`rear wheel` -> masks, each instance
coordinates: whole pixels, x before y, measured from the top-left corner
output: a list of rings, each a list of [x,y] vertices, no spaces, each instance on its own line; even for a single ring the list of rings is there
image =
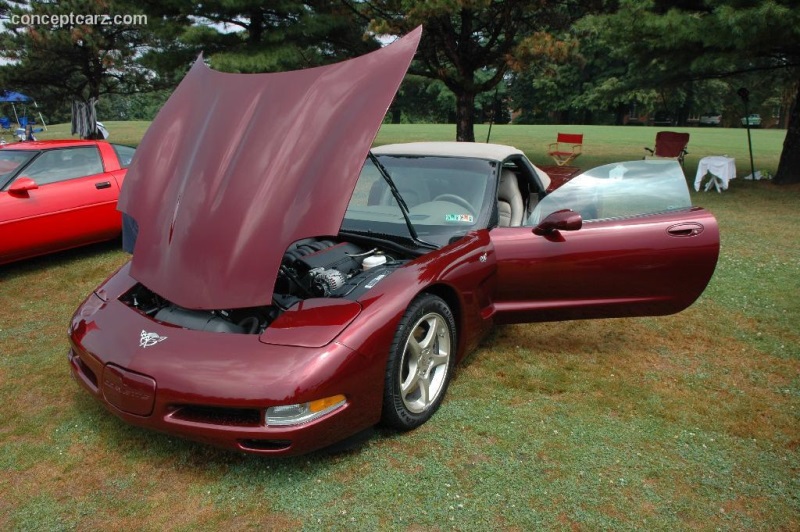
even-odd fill
[[[422,294],[413,301],[406,311],[399,325],[392,344],[386,371],[382,422],[387,425],[402,430],[410,430],[424,424],[440,406],[450,380],[456,353],[456,329],[454,317],[448,305],[440,298],[431,294]]]

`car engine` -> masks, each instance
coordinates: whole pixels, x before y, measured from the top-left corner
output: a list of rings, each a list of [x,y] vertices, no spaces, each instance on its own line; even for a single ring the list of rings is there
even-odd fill
[[[284,253],[278,273],[271,304],[259,307],[238,309],[202,310],[186,309],[173,304],[140,284],[136,285],[119,299],[129,306],[157,321],[188,329],[214,332],[244,334],[260,334],[283,312],[304,299],[331,297],[356,299],[397,268],[407,262],[407,258],[397,259],[381,248],[368,248],[354,243],[329,239],[312,238],[296,242]]]

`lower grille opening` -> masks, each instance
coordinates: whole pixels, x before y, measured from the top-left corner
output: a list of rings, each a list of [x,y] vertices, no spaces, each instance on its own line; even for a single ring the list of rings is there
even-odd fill
[[[96,389],[98,386],[98,381],[97,377],[93,371],[87,366],[79,356],[75,355],[72,359],[79,370],[89,381]]]
[[[263,451],[276,451],[286,449],[291,445],[291,440],[272,440],[250,439],[244,439],[242,440],[238,440],[240,445],[244,450]]]
[[[257,409],[231,408],[203,406],[180,406],[171,414],[171,418],[186,421],[213,425],[232,426],[255,427],[262,425],[262,419],[261,410]]]

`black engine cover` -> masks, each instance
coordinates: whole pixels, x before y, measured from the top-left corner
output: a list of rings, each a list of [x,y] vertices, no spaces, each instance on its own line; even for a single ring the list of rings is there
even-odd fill
[[[346,242],[335,244],[334,246],[302,256],[295,261],[295,268],[302,271],[301,275],[305,274],[309,271],[317,268],[330,269],[336,269],[346,275],[351,273],[356,270],[360,269],[360,261],[351,256],[363,253],[362,249],[354,244]],[[303,267],[297,267],[300,263]]]
[[[240,334],[245,332],[243,328],[210,312],[189,310],[174,306],[169,306],[158,311],[154,317],[156,320],[188,329],[211,332],[234,333]]]

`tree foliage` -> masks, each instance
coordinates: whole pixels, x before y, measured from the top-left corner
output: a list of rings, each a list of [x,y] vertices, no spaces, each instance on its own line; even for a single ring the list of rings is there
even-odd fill
[[[214,69],[233,72],[259,72],[287,70],[321,65],[366,53],[379,47],[374,39],[365,38],[366,23],[341,2],[326,0],[281,0],[270,2],[247,0],[211,0],[201,3],[185,0],[67,0],[56,2],[40,2],[24,0],[0,0],[0,16],[5,23],[0,28],[1,57],[6,61],[0,65],[0,87],[28,91],[47,107],[52,116],[63,117],[70,101],[103,97],[99,109],[116,118],[142,118],[151,114],[154,102],[163,101],[162,89],[174,87],[201,51]],[[146,24],[119,24],[83,23],[87,15],[122,15],[146,15]],[[53,24],[24,24],[31,16],[57,18]],[[81,22],[73,22],[75,14],[81,16]]]
[[[538,0],[273,0],[210,0],[201,3],[188,0],[0,0],[0,87],[31,92],[42,103],[59,107],[73,99],[105,98],[101,108],[117,117],[147,117],[165,96],[157,90],[174,86],[200,51],[215,69],[236,72],[266,72],[312,67],[363,54],[380,46],[375,36],[403,35],[422,23],[425,28],[417,56],[389,114],[399,121],[455,121],[457,140],[474,140],[473,123],[499,117],[496,101],[504,98],[524,112],[519,121],[620,122],[634,110],[670,112],[680,122],[707,111],[726,111],[733,126],[744,111],[735,91],[743,85],[751,90],[750,110],[768,115],[781,108],[780,123],[787,125],[787,135],[775,182],[800,181],[800,13],[794,0],[593,0],[589,2]],[[98,24],[75,22],[55,24],[24,24],[12,15],[147,14],[147,24]]]
[[[59,2],[31,2],[25,1],[3,2],[1,10],[6,18],[0,35],[3,63],[0,67],[0,82],[1,86],[32,92],[38,100],[50,105],[61,105],[73,99],[84,101],[108,94],[131,94],[152,88],[156,78],[138,60],[143,50],[154,45],[152,29],[144,24],[112,24],[103,21],[103,16],[111,14],[142,14],[133,3],[115,0],[67,0]],[[87,21],[87,16],[96,16],[93,20]],[[33,16],[35,24],[27,24]]]
[[[367,0],[360,2],[351,2],[352,8],[371,21],[371,29],[379,34],[404,35],[420,24],[425,27],[416,60],[412,66],[412,73],[442,81],[456,97],[456,111],[457,141],[474,141],[475,99],[477,95],[494,89],[504,78],[510,69],[543,57],[557,58],[568,55],[571,44],[558,38],[556,32],[567,28],[580,11],[577,2],[523,1],[508,2],[493,0],[431,0],[424,2],[408,0]]]
[[[746,82],[758,84],[755,80],[783,88],[789,88],[794,95],[787,121],[787,136],[775,179],[777,183],[800,182],[800,119],[797,102],[800,95],[800,13],[794,0],[686,0],[677,3],[664,0],[620,0],[618,9],[611,14],[587,17],[579,26],[583,31],[599,35],[614,46],[608,46],[610,57],[628,61],[622,86],[626,88],[679,89],[697,93],[696,83],[705,80],[723,80],[728,82],[732,93]]]
[[[373,39],[365,37],[366,23],[341,2],[333,0],[278,0],[267,2],[259,0],[211,0],[202,3],[179,0],[164,2],[145,0],[149,11],[179,15],[188,13],[199,23],[185,29],[179,40],[197,53],[202,50],[213,68],[229,72],[260,72],[281,71],[318,66],[361,55],[378,48],[378,43]]]

